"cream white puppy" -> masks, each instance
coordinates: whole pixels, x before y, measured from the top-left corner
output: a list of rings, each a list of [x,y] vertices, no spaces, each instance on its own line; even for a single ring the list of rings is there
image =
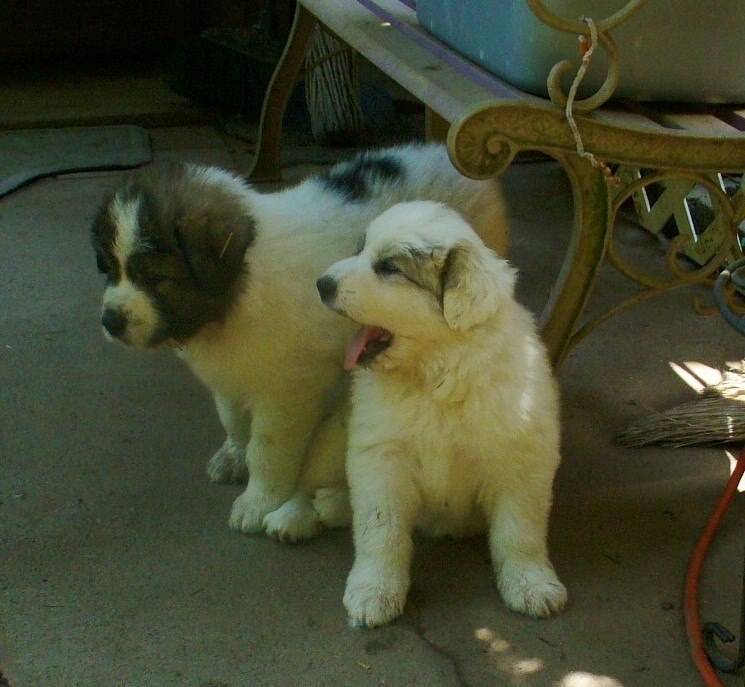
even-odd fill
[[[514,300],[515,271],[487,247],[458,213],[434,201],[399,203],[370,223],[363,251],[332,266],[316,283],[325,305],[363,326],[348,348],[346,366],[354,369],[347,469],[353,514],[355,558],[343,599],[353,625],[377,626],[401,615],[409,588],[413,529],[418,528],[428,535],[467,536],[486,529],[499,590],[509,608],[536,617],[545,617],[564,608],[568,594],[552,568],[547,551],[547,531],[554,475],[560,461],[559,395],[544,345],[538,336],[532,315]]]

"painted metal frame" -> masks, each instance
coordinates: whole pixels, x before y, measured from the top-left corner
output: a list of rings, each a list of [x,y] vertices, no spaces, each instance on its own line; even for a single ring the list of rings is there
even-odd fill
[[[454,166],[471,178],[490,178],[503,172],[520,151],[542,151],[560,162],[571,181],[575,208],[572,236],[560,273],[540,318],[540,327],[556,367],[585,335],[616,312],[648,298],[679,287],[700,284],[710,285],[728,258],[738,253],[737,226],[745,220],[745,203],[742,196],[732,200],[709,177],[719,172],[745,172],[745,134],[732,136],[653,127],[632,116],[607,116],[602,107],[613,94],[618,75],[617,48],[608,32],[633,14],[646,0],[631,0],[622,10],[595,23],[599,44],[608,52],[609,72],[605,82],[596,94],[575,103],[572,110],[585,150],[607,165],[623,165],[656,171],[619,189],[611,187],[606,173],[580,154],[565,111],[567,98],[560,90],[558,78],[570,68],[565,62],[556,65],[549,76],[549,88],[553,102],[521,93],[500,82],[499,94],[466,103],[462,84],[453,83],[453,94],[436,70],[414,69],[400,56],[382,57],[377,31],[391,22],[383,22],[395,0],[365,0],[365,6],[381,5],[376,21],[357,25],[336,20],[356,0],[298,0],[292,32],[266,94],[261,118],[259,143],[251,178],[255,180],[280,180],[279,145],[282,118],[292,88],[296,84],[319,15],[324,26],[374,62],[450,124],[446,142]],[[698,269],[690,269],[679,260],[683,238],[671,242],[666,264],[671,278],[663,280],[639,273],[613,248],[613,229],[620,204],[643,186],[674,178],[691,180],[706,186],[730,228],[726,239],[712,260]],[[642,292],[591,321],[577,327],[605,257],[620,272],[642,287]],[[587,36],[590,30],[585,21],[568,21],[550,12],[540,0],[525,0],[540,19],[560,30]]]

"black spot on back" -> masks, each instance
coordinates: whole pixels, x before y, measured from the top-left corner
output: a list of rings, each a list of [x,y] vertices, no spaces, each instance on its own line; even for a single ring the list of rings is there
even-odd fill
[[[380,184],[400,182],[404,178],[405,170],[400,160],[394,155],[390,153],[384,153],[366,152],[347,162],[341,163],[319,176],[325,188],[337,193],[352,201],[360,201],[369,197]]]

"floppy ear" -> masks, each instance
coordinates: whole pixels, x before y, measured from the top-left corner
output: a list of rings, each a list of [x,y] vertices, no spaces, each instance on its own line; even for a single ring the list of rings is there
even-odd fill
[[[442,304],[444,317],[449,327],[457,331],[465,331],[486,321],[497,314],[502,304],[513,297],[515,282],[515,271],[510,265],[487,248],[461,242],[449,250],[442,271]]]
[[[183,214],[175,220],[174,236],[177,247],[182,253],[192,275],[200,287],[209,295],[220,295],[232,287],[235,282],[243,273],[245,268],[244,257],[246,251],[255,238],[255,224],[253,220],[239,204],[225,199],[225,205],[221,207],[210,204]]]

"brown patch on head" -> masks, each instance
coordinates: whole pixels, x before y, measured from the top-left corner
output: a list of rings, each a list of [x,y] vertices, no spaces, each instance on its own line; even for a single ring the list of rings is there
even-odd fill
[[[149,170],[133,178],[111,199],[94,223],[93,236],[97,254],[105,258],[112,255],[116,233],[111,210],[114,203],[126,204],[138,201],[136,246],[117,270],[106,270],[109,281],[118,281],[124,275],[139,288],[149,293],[158,311],[159,327],[153,338],[153,345],[165,340],[186,341],[207,324],[222,322],[244,288],[248,277],[244,253],[255,240],[256,227],[236,184],[221,178],[218,173],[185,165],[174,165],[163,169]]]
[[[181,165],[163,173],[153,175],[133,184],[128,192],[142,197],[139,221],[143,241],[158,251],[179,251],[183,256],[196,282],[208,293],[216,295],[231,287],[244,270],[243,258],[246,250],[255,238],[255,224],[241,198],[229,189],[193,168]]]
[[[374,263],[373,268],[376,273],[381,275],[398,273],[416,285],[430,292],[439,299],[442,292],[441,278],[440,278],[444,257],[443,249],[437,246],[416,246],[403,244],[394,246],[391,250],[382,252],[381,257]]]

